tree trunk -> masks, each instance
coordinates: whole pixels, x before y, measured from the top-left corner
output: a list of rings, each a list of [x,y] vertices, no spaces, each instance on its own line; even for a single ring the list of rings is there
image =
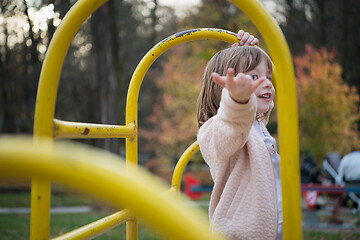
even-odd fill
[[[29,25],[29,37],[31,41],[30,50],[31,57],[31,61],[35,62],[39,62],[37,47],[37,46],[39,42],[39,38],[36,38],[34,34],[33,27],[34,25],[31,19],[30,18],[28,11],[28,6],[26,0],[23,0],[24,8],[25,6],[24,13],[27,18],[27,21]]]
[[[15,119],[12,113],[12,110],[9,99],[9,83],[11,83],[11,78],[8,65],[10,56],[9,54],[8,43],[7,41],[8,39],[7,22],[5,18],[3,25],[4,29],[5,40],[4,47],[3,51],[0,51],[0,74],[1,79],[0,84],[1,97],[0,108],[0,115],[3,119],[2,127],[1,132],[4,133],[15,133],[16,128],[15,123]]]
[[[152,32],[150,38],[150,42],[151,40],[152,45],[155,45],[157,40],[157,35],[156,26],[158,23],[158,18],[156,12],[158,7],[158,3],[157,0],[153,0],[154,6],[155,7],[151,9],[151,13],[152,25],[151,23],[152,28]]]
[[[91,26],[93,38],[93,48],[95,56],[96,72],[98,84],[100,108],[100,121],[104,124],[118,124],[117,110],[118,108],[118,84],[116,76],[114,54],[114,39],[112,36],[113,27],[112,26],[116,21],[112,17],[111,12],[114,4],[113,0],[111,0],[96,11],[91,18]],[[105,149],[114,152],[118,152],[118,141],[114,139],[105,139],[100,145]]]

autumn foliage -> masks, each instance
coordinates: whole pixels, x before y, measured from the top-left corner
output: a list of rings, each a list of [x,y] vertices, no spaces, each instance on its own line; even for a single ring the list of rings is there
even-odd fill
[[[310,153],[314,155],[319,162],[321,162],[325,154],[331,151],[335,151],[346,154],[360,146],[358,129],[359,117],[359,96],[355,89],[344,83],[341,76],[342,72],[340,65],[335,60],[335,51],[329,52],[324,49],[316,50],[311,45],[307,45],[305,54],[294,59],[296,71],[297,83],[297,89],[299,109],[300,147],[302,153]]]
[[[167,56],[166,62],[162,64],[162,73],[155,78],[155,83],[160,92],[156,98],[153,106],[152,113],[146,120],[151,127],[147,129],[141,128],[139,136],[145,140],[144,149],[148,151],[153,151],[156,157],[169,157],[167,158],[179,157],[182,153],[190,144],[196,140],[197,127],[196,112],[196,107],[197,97],[200,91],[202,76],[206,61],[202,55],[198,44],[189,44],[175,47]]]

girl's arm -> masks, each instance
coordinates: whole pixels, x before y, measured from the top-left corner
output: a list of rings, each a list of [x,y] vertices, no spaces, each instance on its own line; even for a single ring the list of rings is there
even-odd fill
[[[265,80],[265,78],[261,78],[254,80],[249,76],[244,74],[239,74],[235,77],[233,69],[229,69],[226,76],[221,76],[215,73],[213,75],[213,80],[218,84],[224,88],[222,94],[220,105],[217,115],[205,122],[199,130],[198,139],[201,151],[205,159],[209,165],[228,161],[234,153],[242,148],[245,144],[256,115],[257,103],[256,97],[253,93]]]
[[[200,127],[197,138],[199,143],[200,149],[204,159],[210,167],[210,169],[217,169],[212,174],[215,181],[216,175],[217,175],[223,171],[229,161],[236,152],[243,148],[246,142],[256,115],[256,99],[254,95],[252,95],[246,104],[240,104],[235,102],[231,97],[227,89],[223,89],[220,105],[217,115],[214,116],[208,120]]]

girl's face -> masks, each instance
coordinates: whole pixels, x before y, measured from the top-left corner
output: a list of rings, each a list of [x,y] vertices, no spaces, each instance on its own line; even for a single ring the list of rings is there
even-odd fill
[[[266,61],[263,59],[258,66],[257,66],[252,70],[244,73],[251,76],[254,80],[262,78],[266,78],[265,82],[260,85],[254,92],[254,93],[257,98],[257,113],[264,113],[268,112],[272,104],[273,100],[275,96],[275,90],[271,81],[271,76],[272,76],[267,67]]]

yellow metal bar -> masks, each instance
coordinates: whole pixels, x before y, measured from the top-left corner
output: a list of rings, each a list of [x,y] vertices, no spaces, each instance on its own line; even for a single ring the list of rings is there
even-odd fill
[[[182,176],[185,168],[188,163],[193,155],[197,152],[199,151],[199,146],[197,141],[196,141],[188,147],[182,155],[176,165],[174,171],[171,184],[172,188],[177,189],[175,190],[180,191],[181,183]]]
[[[49,239],[50,235],[50,208],[51,196],[50,192],[51,186],[51,182],[47,179],[34,177],[32,180],[31,196],[31,200],[30,231],[30,239]]]
[[[54,138],[73,138],[71,139],[78,138],[76,139],[83,138],[134,138],[135,134],[135,128],[134,124],[130,124],[127,126],[112,125],[98,124],[84,123],[64,121],[60,120],[54,119],[54,129],[53,134]]]
[[[176,187],[172,187],[166,191],[165,194],[174,195],[178,194],[179,192],[179,191]]]
[[[40,178],[50,179],[64,185],[98,197],[118,208],[125,207],[129,209],[137,216],[145,221],[169,239],[189,240],[194,239],[222,239],[221,237],[210,234],[208,219],[202,210],[181,204],[177,199],[167,194],[162,194],[169,186],[143,169],[134,170],[130,165],[125,167],[123,161],[115,155],[80,144],[60,142],[55,142],[52,147],[48,141],[39,141],[35,148],[31,139],[9,137],[5,138],[0,137],[0,180],[5,177],[29,177],[36,176]]]
[[[101,219],[97,221],[79,228],[70,232],[55,238],[52,239],[55,240],[65,240],[70,239],[74,240],[91,239],[101,235],[102,234],[127,221],[134,217],[129,209],[126,209]]]
[[[130,124],[134,124],[136,129],[136,137],[126,139],[126,159],[127,163],[133,163],[137,164],[138,141],[137,137],[138,99],[141,84],[146,73],[154,61],[164,52],[172,47],[185,42],[202,39],[216,39],[232,43],[237,42],[236,34],[220,29],[205,28],[203,29],[195,29],[175,34],[160,42],[147,52],[138,65],[134,72],[129,86],[126,105],[126,125]],[[127,223],[127,230],[131,233],[135,233],[135,229],[137,229],[137,221],[131,221]],[[138,238],[128,236],[127,240],[133,240]]]
[[[126,239],[129,240],[137,240],[138,238],[138,220],[134,218],[128,221],[127,220],[126,227]]]
[[[289,48],[280,28],[271,16],[257,0],[232,0],[252,21],[260,31],[269,49],[273,61],[276,68],[276,78],[279,134],[279,146],[281,158],[281,172],[283,199],[283,215],[284,219],[283,226],[283,234],[284,240],[290,239],[294,240],[298,239],[302,239],[301,216],[301,210],[300,201],[301,197],[300,184],[299,159],[298,117],[295,78],[292,59]]]
[[[45,137],[51,138],[53,130],[53,122],[58,84],[64,60],[72,40],[82,24],[97,8],[106,2],[106,0],[78,0],[66,15],[57,29],[48,48],[42,67],[38,88],[34,120],[34,138]],[[43,179],[33,178],[32,182],[31,203],[30,234],[30,239],[49,239],[50,231],[50,226],[49,222],[50,216],[50,199],[51,183]]]

